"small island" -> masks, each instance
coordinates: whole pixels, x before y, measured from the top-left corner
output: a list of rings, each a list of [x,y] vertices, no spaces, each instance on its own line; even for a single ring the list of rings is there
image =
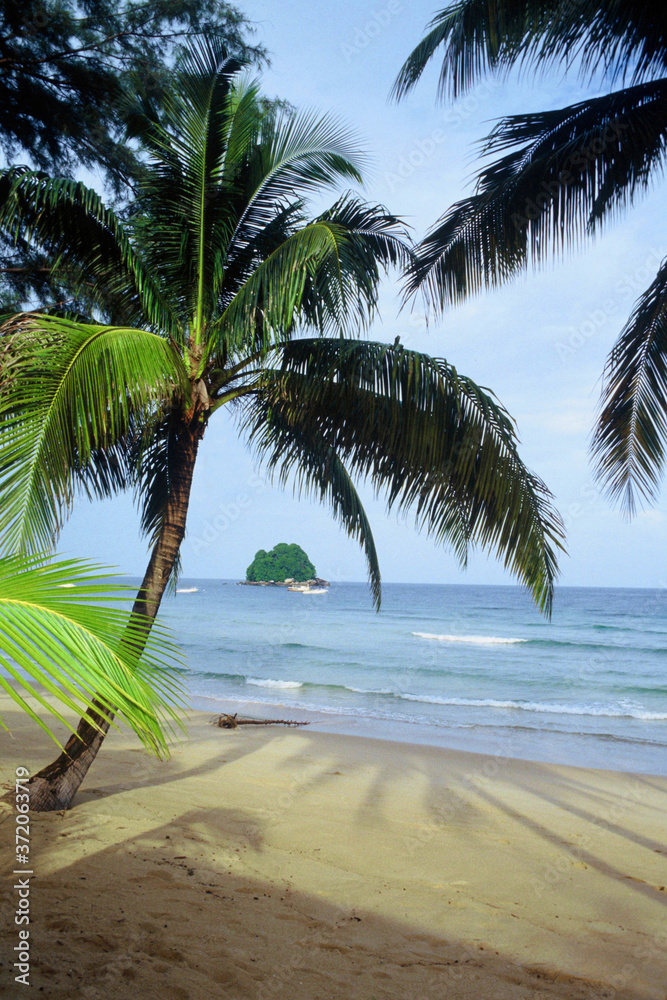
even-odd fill
[[[316,576],[315,567],[303,549],[297,544],[279,543],[268,552],[260,548],[246,572],[246,581],[241,581],[241,585],[294,587],[303,586],[329,587],[329,582]]]

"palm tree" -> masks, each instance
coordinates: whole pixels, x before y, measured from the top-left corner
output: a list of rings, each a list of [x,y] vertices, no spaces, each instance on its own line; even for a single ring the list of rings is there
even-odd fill
[[[408,278],[409,294],[423,288],[440,309],[484,288],[495,286],[551,256],[560,256],[568,243],[577,245],[638,198],[664,169],[667,146],[667,7],[631,0],[493,0],[459,0],[434,16],[426,36],[408,57],[394,85],[394,95],[400,99],[415,85],[429,61],[439,52],[443,55],[438,95],[457,97],[486,72],[504,73],[513,67],[575,67],[585,82],[600,78],[621,88],[559,110],[507,117],[499,121],[483,144],[485,154],[502,154],[479,173],[474,194],[452,206],[422,240]],[[598,478],[613,500],[623,502],[631,514],[639,497],[655,501],[664,465],[667,424],[667,259],[636,306],[607,360],[600,411],[593,442]]]
[[[351,477],[356,474],[387,493],[389,506],[414,509],[418,522],[465,560],[470,543],[497,551],[546,611],[550,609],[562,528],[545,485],[519,461],[514,424],[496,400],[446,363],[402,348],[356,339],[374,316],[380,272],[410,257],[397,219],[347,193],[314,219],[307,216],[305,199],[311,192],[361,178],[352,137],[334,120],[269,107],[213,42],[191,52],[177,76],[174,91],[162,109],[136,103],[128,109],[129,128],[149,158],[131,217],[124,223],[83,185],[17,169],[6,174],[1,224],[15,239],[28,240],[53,257],[59,275],[68,274],[79,301],[88,300],[99,312],[95,321],[25,313],[7,324],[8,375],[4,393],[5,434],[0,434],[0,535],[12,549],[44,548],[55,537],[77,488],[94,497],[133,486],[152,551],[134,610],[152,619],[177,565],[198,449],[210,419],[225,406],[235,409],[242,434],[270,469],[331,505],[334,515],[365,550],[374,600],[380,604],[380,574],[371,529]],[[104,736],[84,718],[64,754],[33,780],[32,808],[62,808],[72,800],[72,768],[82,780]]]
[[[123,612],[122,604],[130,601],[131,588],[110,583],[105,569],[77,560],[54,560],[16,555],[0,558],[0,669],[0,686],[20,708],[61,747],[57,734],[44,719],[51,717],[71,730],[62,708],[81,714],[97,705],[98,711],[111,719],[114,712],[131,727],[148,750],[161,757],[168,754],[165,722],[169,730],[183,704],[183,692],[179,674],[173,670],[178,662],[174,648],[161,629],[154,629],[148,640],[144,622]],[[38,703],[38,711],[25,699],[25,693]],[[143,648],[143,656],[137,657],[137,645]],[[7,726],[0,716],[0,726]]]

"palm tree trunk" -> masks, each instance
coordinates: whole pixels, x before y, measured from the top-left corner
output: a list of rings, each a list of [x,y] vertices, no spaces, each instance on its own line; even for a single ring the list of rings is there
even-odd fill
[[[184,538],[191,487],[199,442],[205,426],[193,419],[179,426],[175,433],[175,450],[170,487],[164,523],[153,549],[147,569],[133,606],[132,613],[147,617],[150,621],[146,629],[146,640],[157,613]],[[30,809],[35,812],[60,810],[69,808],[76,793],[98,753],[113,718],[113,714],[100,715],[90,709],[81,719],[75,734],[70,737],[62,753],[51,763],[34,775],[29,783]]]

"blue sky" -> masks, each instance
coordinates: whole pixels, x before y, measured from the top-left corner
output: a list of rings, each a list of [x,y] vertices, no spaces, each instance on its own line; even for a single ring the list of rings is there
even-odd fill
[[[369,335],[390,342],[399,334],[404,344],[446,359],[478,382],[492,389],[518,422],[524,461],[548,483],[567,524],[569,555],[562,560],[563,585],[662,587],[667,585],[665,500],[628,523],[596,491],[587,454],[604,361],[638,294],[648,285],[666,252],[663,187],[651,192],[593,243],[508,287],[475,299],[427,326],[422,304],[400,314],[397,278],[382,288],[381,316]],[[427,2],[390,1],[323,4],[246,0],[242,10],[257,23],[257,37],[271,52],[272,66],[262,77],[265,91],[298,105],[339,113],[360,135],[372,155],[364,195],[406,219],[419,237],[453,201],[468,193],[476,165],[474,145],[502,114],[565,106],[595,92],[558,73],[540,79],[487,80],[454,105],[436,103],[436,70],[427,72],[416,90],[397,107],[386,99],[397,72],[436,7]],[[238,441],[233,421],[218,415],[207,431],[195,480],[183,556],[184,576],[241,577],[257,549],[283,541],[301,543],[322,575],[333,580],[365,579],[363,556],[322,507],[270,486],[254,468],[252,458]],[[385,511],[383,503],[362,489],[373,527],[385,581],[441,583],[511,583],[499,563],[478,553],[463,574],[450,554]],[[148,554],[129,498],[106,503],[79,503],[61,538],[60,551],[99,559],[132,574],[142,573]]]

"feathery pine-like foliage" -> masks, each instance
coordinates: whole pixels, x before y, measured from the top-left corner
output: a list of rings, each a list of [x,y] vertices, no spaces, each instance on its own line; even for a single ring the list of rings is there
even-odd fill
[[[664,171],[667,149],[667,11],[663,5],[624,0],[550,0],[546,3],[511,0],[461,0],[435,15],[427,35],[407,59],[393,89],[399,99],[415,85],[428,62],[439,53],[443,57],[438,94],[456,97],[487,72],[575,67],[585,82],[598,75],[619,89],[559,110],[504,118],[484,142],[483,153],[495,158],[479,173],[474,194],[451,207],[421,242],[408,275],[407,294],[423,289],[439,309],[486,288],[502,283],[526,269],[577,245],[637,199]],[[608,360],[593,448],[599,479],[610,495],[633,512],[637,498],[654,499],[664,465],[667,368],[659,334],[665,324],[664,267],[640,301]]]
[[[335,119],[271,108],[216,42],[205,42],[183,59],[173,90],[161,104],[140,95],[127,108],[128,129],[150,158],[131,218],[124,224],[82,185],[16,169],[5,175],[0,224],[4,232],[51,256],[57,275],[98,320],[85,322],[27,314],[8,321],[5,330],[6,375],[0,396],[0,498],[7,537],[33,549],[56,535],[77,488],[96,496],[134,485],[146,533],[157,545],[165,530],[167,511],[181,470],[183,442],[203,435],[209,418],[224,405],[235,408],[251,446],[286,481],[330,504],[339,522],[365,549],[376,604],[380,597],[380,573],[369,523],[352,479],[367,479],[399,509],[414,511],[419,524],[464,559],[471,543],[499,554],[545,610],[549,610],[563,530],[544,486],[521,465],[512,421],[492,397],[439,360],[354,338],[375,317],[379,276],[390,267],[411,262],[403,228],[395,217],[347,192],[317,218],[307,215],[308,195],[360,179],[362,163],[355,137]],[[49,373],[39,375],[49,351]]]
[[[258,61],[265,59],[262,48],[248,46],[247,38],[252,30],[250,23],[231,5],[214,0],[152,0],[148,3],[131,0],[87,0],[83,5],[71,0],[4,0],[0,6],[0,146],[9,160],[27,156],[36,166],[53,171],[69,171],[78,165],[103,168],[113,179],[132,179],[139,164],[123,139],[119,104],[130,80],[139,82],[146,93],[159,93],[167,86],[173,62],[186,41],[203,32],[222,39],[231,51]]]
[[[103,172],[111,192],[127,199],[142,168],[135,146],[124,141],[121,105],[128,89],[139,86],[148,95],[159,96],[169,84],[174,64],[186,41],[207,32],[225,40],[229,50],[258,64],[266,60],[263,48],[249,44],[254,28],[236,8],[216,0],[86,0],[85,5],[72,0],[4,0],[0,5],[0,149],[9,163],[29,162],[40,169],[70,176],[83,166]],[[0,312],[18,309],[26,302],[62,304],[77,308],[69,287],[52,280],[50,260],[20,243],[10,244],[0,240]]]
[[[75,560],[46,561],[33,557],[13,556],[0,558],[0,670],[0,687],[59,745],[58,737],[41,716],[46,715],[70,728],[70,723],[62,716],[63,709],[79,714],[96,703],[97,713],[115,713],[132,728],[147,749],[159,756],[168,756],[167,733],[178,720],[178,709],[182,707],[184,695],[175,657],[175,649],[162,629],[154,629],[147,643],[145,636],[147,623],[122,608],[131,598],[130,588],[110,584],[103,570]],[[25,693],[36,701],[43,711],[39,714],[25,698]],[[133,649],[138,642],[145,648],[140,657]]]

